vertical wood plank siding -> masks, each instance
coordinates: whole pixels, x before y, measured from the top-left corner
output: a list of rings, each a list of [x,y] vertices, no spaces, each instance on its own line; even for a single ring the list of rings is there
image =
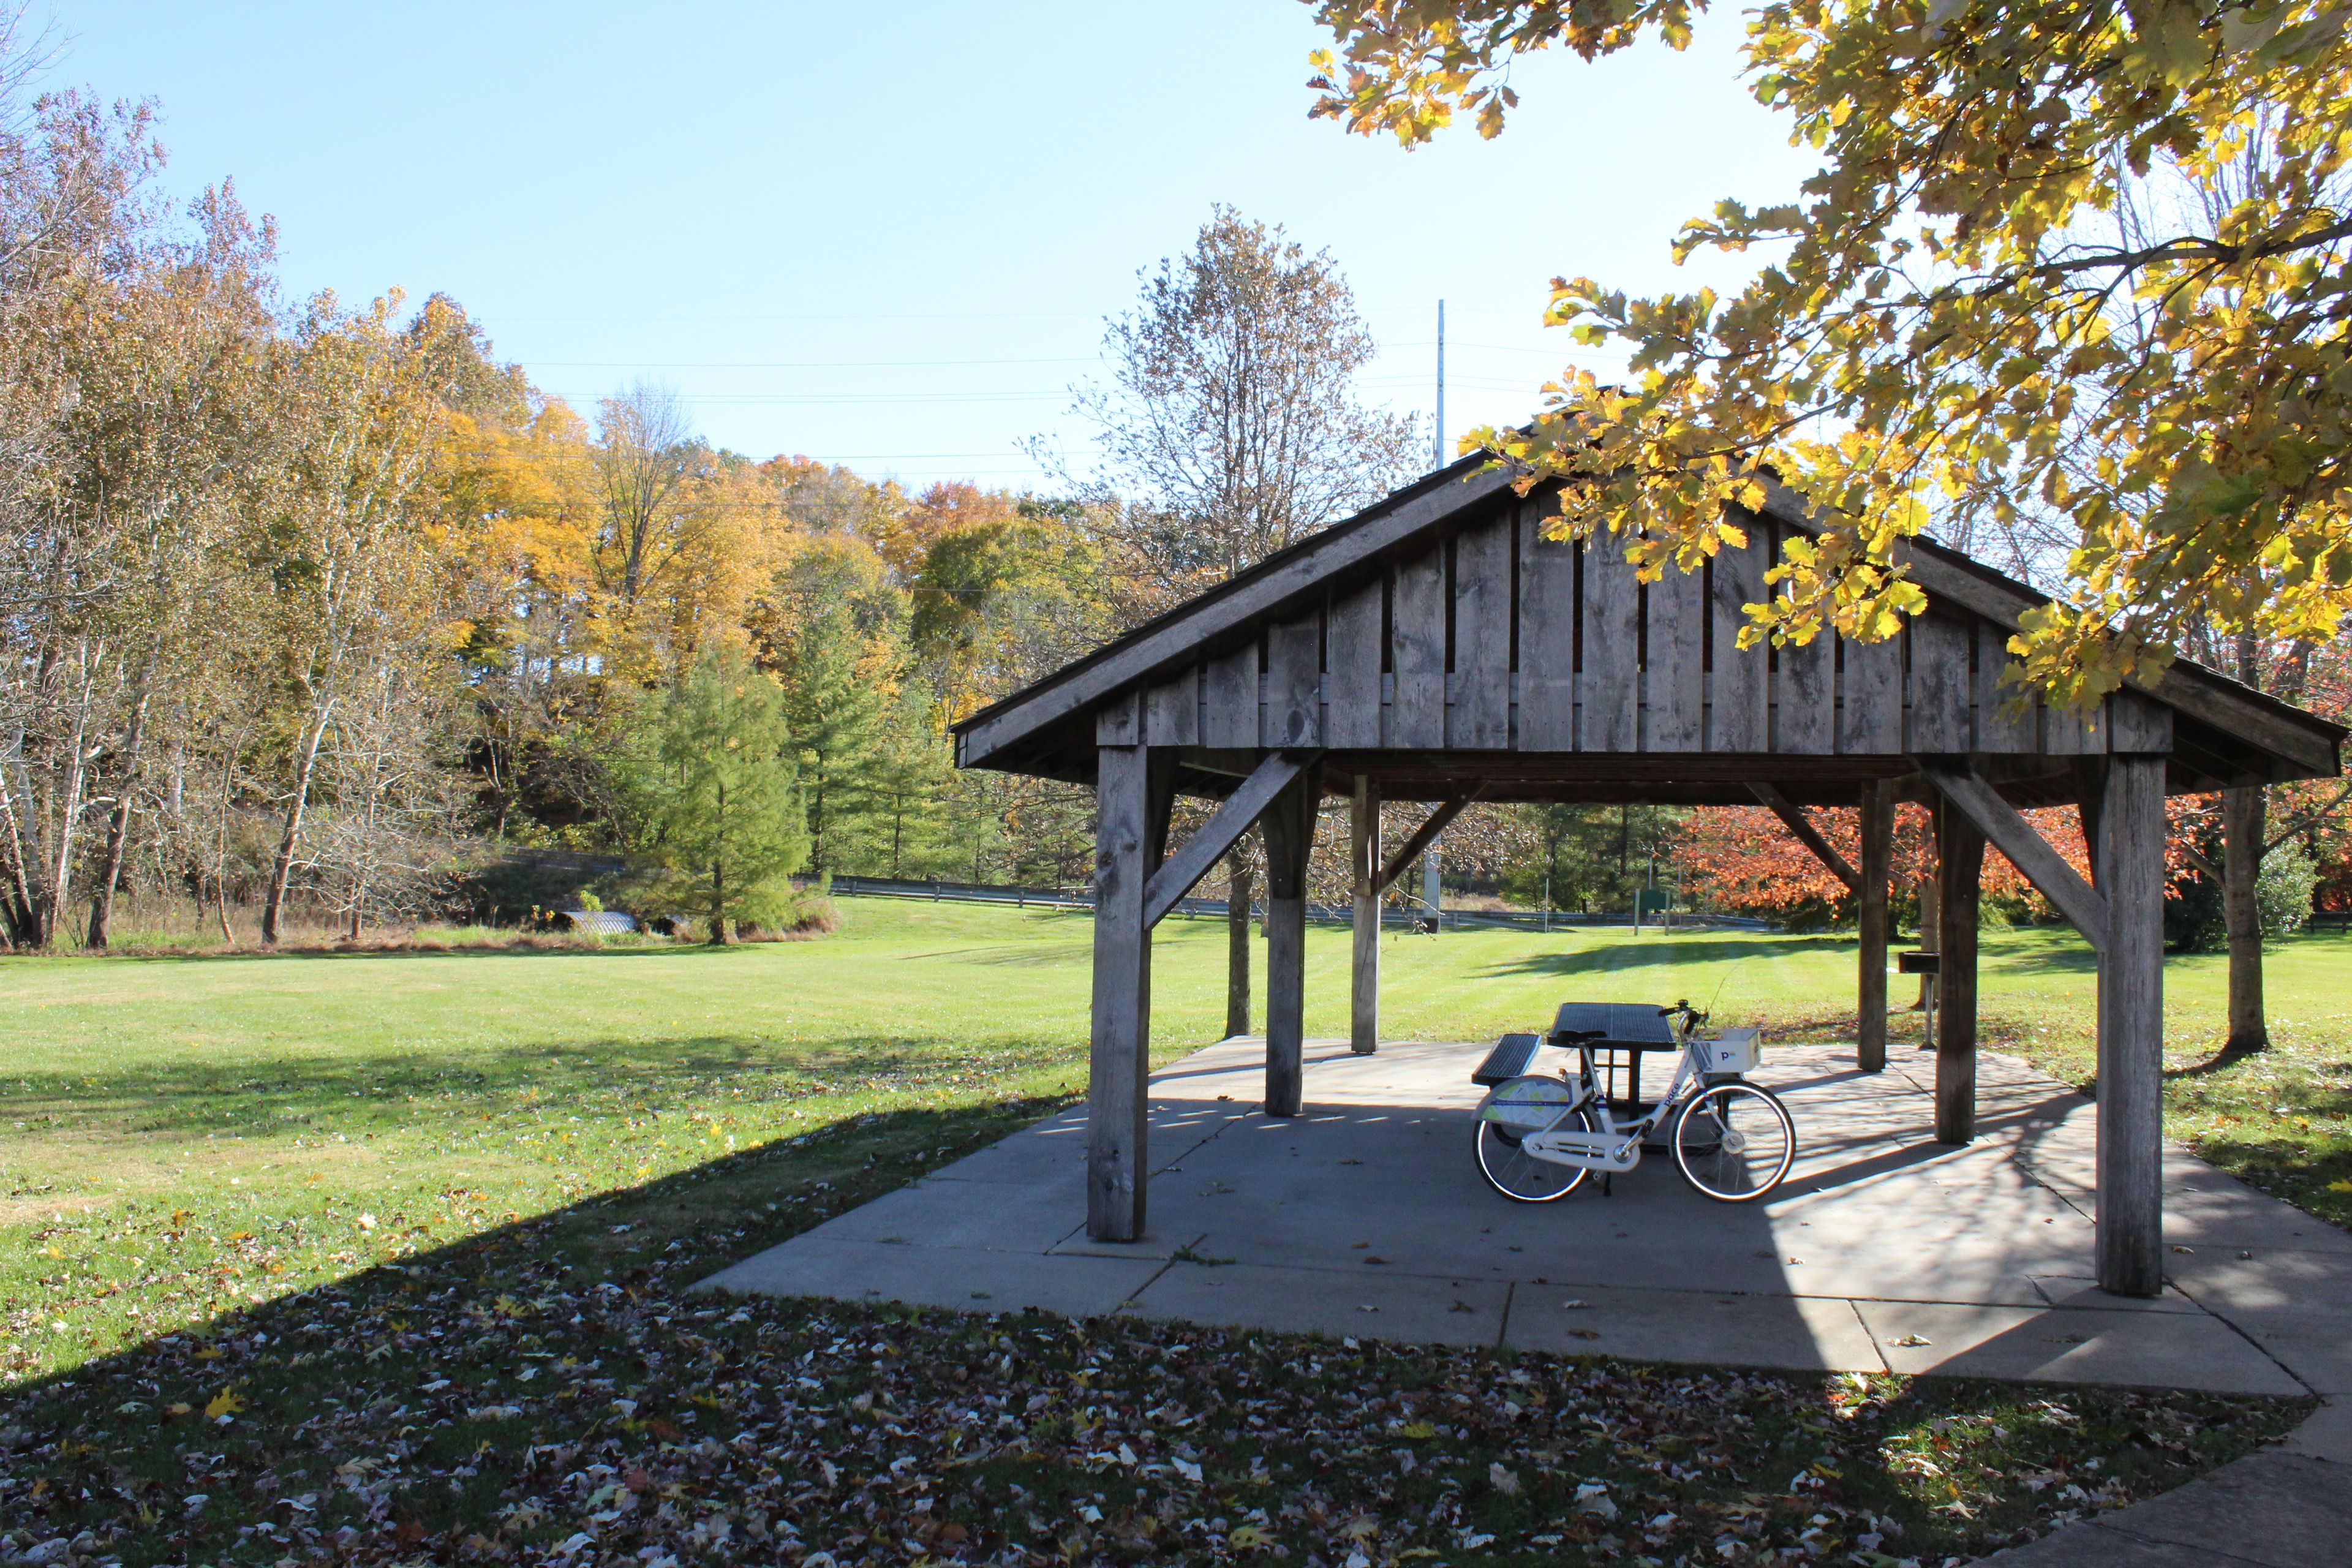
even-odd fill
[[[1762,520],[1748,519],[1745,547],[1722,546],[1712,563],[1709,612],[1711,616],[1712,653],[1707,750],[1723,752],[1763,752],[1769,742],[1769,646],[1741,649],[1737,643],[1739,629],[1748,623],[1743,605],[1764,601],[1770,548]]]
[[[1460,750],[1505,749],[1510,745],[1511,608],[1514,535],[1512,509],[1471,527],[1456,538],[1454,566],[1454,695],[1447,713],[1446,745]]]
[[[1873,644],[1840,639],[1841,683],[1837,749],[1843,754],[1888,754],[1902,751],[1905,637],[1899,635]]]
[[[1394,575],[1391,615],[1391,661],[1394,674],[1389,745],[1399,748],[1440,748],[1444,742],[1446,584],[1443,548],[1401,563]]]
[[[1972,750],[1971,719],[1973,628],[1969,622],[1933,610],[1914,619],[1910,630],[1911,653],[1907,752],[1930,753],[1960,753]]]
[[[1329,614],[1325,694],[1324,744],[1336,749],[1373,749],[1381,745],[1384,581],[1376,579],[1360,588],[1334,598]]]
[[[1623,541],[1605,532],[1594,538],[1583,551],[1577,743],[1579,752],[1638,752],[1638,661],[1641,632],[1640,589],[1633,567],[1623,558]]]
[[[1770,524],[1752,519],[1744,546],[1725,545],[1697,574],[1672,570],[1644,587],[1612,534],[1582,544],[1543,536],[1557,501],[1542,498],[1505,505],[1366,579],[1337,583],[1328,603],[1264,624],[1258,639],[1129,689],[1097,710],[1104,743],[1245,750],[1296,748],[1675,753],[1696,752],[1865,756],[1979,752],[2078,756],[2170,751],[2171,710],[2137,693],[2120,693],[2086,718],[2030,703],[2013,714],[2000,676],[2011,662],[2002,626],[1937,605],[1877,644],[1824,636],[1803,647],[1738,648],[1745,605],[1769,595],[1765,574],[1775,550]]]
[[[1977,645],[1976,682],[1976,750],[1983,752],[2030,753],[2037,751],[2040,729],[2037,700],[2028,696],[2016,714],[2007,711],[2019,697],[2017,688],[2001,685],[2002,673],[2014,662],[2006,648],[2008,633],[1991,623],[1979,622],[1975,627]]]
[[[1206,697],[1201,727],[1201,743],[1209,747],[1232,748],[1255,747],[1258,743],[1258,648],[1255,640],[1207,665]]]
[[[1569,752],[1575,747],[1576,569],[1579,548],[1573,542],[1543,537],[1543,525],[1557,507],[1531,502],[1523,507],[1518,539],[1518,749],[1534,752]]]
[[[1258,743],[1268,748],[1316,746],[1321,744],[1320,678],[1322,616],[1318,613],[1274,625],[1268,631],[1264,733]]]
[[[1704,739],[1704,655],[1707,605],[1704,574],[1682,572],[1670,565],[1658,582],[1649,584],[1645,596],[1647,630],[1643,680],[1643,750],[1660,752],[1695,752],[1702,749]]]

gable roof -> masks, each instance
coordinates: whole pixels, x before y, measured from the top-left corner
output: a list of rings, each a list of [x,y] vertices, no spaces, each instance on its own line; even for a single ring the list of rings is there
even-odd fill
[[[1722,605],[1759,596],[1772,545],[1751,539],[1752,561],[1710,563],[1706,581],[1675,573],[1643,594],[1614,552],[1594,552],[1574,568],[1522,513],[1548,503],[1517,498],[1511,474],[1475,454],[1405,487],[954,725],[958,763],[1081,782],[1093,779],[1097,718],[1124,702],[1161,715],[1150,741],[1233,752],[1299,744],[1350,752],[1366,769],[1457,763],[1561,778],[1613,758],[1626,779],[1665,775],[1738,772],[1777,778],[1885,776],[1913,752],[1982,752],[2047,757],[2137,748],[2171,751],[2175,790],[2336,774],[2345,729],[2184,659],[2108,701],[2102,729],[2049,709],[2015,719],[1992,684],[2020,616],[2047,597],[1963,553],[1922,538],[1909,543],[1908,568],[1931,606],[1886,644],[1816,639],[1812,652],[1732,653]],[[1780,537],[1820,531],[1792,490],[1772,483],[1754,532]],[[1691,799],[1738,798],[1734,782],[1685,790]],[[1193,777],[1187,786],[1220,794],[1216,780]],[[1433,691],[1437,719],[1412,704]]]

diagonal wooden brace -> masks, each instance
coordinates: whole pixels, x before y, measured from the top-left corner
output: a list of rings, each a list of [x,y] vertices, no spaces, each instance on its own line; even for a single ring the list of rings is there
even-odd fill
[[[1475,787],[1465,795],[1439,804],[1379,873],[1371,892],[1377,897],[1394,882],[1458,815],[1477,797],[1481,788]]]
[[[2085,882],[2022,815],[1974,771],[1963,765],[1922,759],[1921,771],[1951,806],[1959,811],[2075,927],[2095,952],[2106,951],[2110,918],[2105,896]]]
[[[1261,816],[1269,803],[1296,779],[1317,753],[1309,752],[1276,752],[1269,754],[1182,846],[1150,875],[1145,890],[1143,918],[1146,930],[1155,926],[1201,879]]]
[[[1749,786],[1758,800],[1769,808],[1811,852],[1853,893],[1863,890],[1860,875],[1816,828],[1803,810],[1791,802],[1773,784],[1758,783]]]

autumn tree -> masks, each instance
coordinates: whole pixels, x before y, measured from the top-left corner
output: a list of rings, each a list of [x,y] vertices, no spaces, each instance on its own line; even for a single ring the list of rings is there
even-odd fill
[[[2326,641],[2352,601],[2352,525],[2345,497],[2352,411],[2340,289],[2352,229],[2342,193],[2352,40],[2328,5],[2264,0],[2206,7],[2049,0],[2029,5],[1760,6],[1745,43],[1750,85],[1823,160],[1796,201],[1753,207],[1731,199],[1684,227],[1675,250],[1765,251],[1769,258],[1740,293],[1630,298],[1590,279],[1557,282],[1550,314],[1587,343],[1622,342],[1633,369],[1607,382],[1570,370],[1531,427],[1476,437],[1540,477],[1570,480],[1564,527],[1617,531],[1649,574],[1711,554],[1769,469],[1805,498],[1827,531],[1794,550],[1747,636],[1806,640],[1827,627],[1874,640],[1923,602],[1895,553],[1905,535],[2044,507],[2074,527],[2066,582],[2015,643],[2019,677],[2065,702],[2084,702],[2163,664],[2200,616],[2272,638]],[[1517,101],[1506,78],[1513,58],[1558,45],[1591,59],[1656,39],[1685,45],[1693,6],[1681,0],[1559,5],[1525,0],[1327,0],[1318,9],[1339,47],[1318,57],[1317,113],[1417,144],[1464,111],[1494,136]],[[2114,220],[2149,181],[2229,193],[2220,206],[2144,207],[2149,225],[2126,237]]]
[[[1200,229],[1192,250],[1146,275],[1136,310],[1108,323],[1102,350],[1113,367],[1111,382],[1076,388],[1076,407],[1099,431],[1099,458],[1093,479],[1107,531],[1129,552],[1157,605],[1238,572],[1310,532],[1370,503],[1417,470],[1420,447],[1412,419],[1365,405],[1353,379],[1376,352],[1344,279],[1328,250],[1310,255],[1284,233],[1219,205]]]

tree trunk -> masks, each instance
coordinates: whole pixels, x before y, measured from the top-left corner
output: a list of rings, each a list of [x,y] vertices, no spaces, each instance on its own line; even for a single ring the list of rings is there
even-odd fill
[[[146,679],[142,676],[141,696],[133,710],[127,728],[121,789],[110,824],[105,859],[100,880],[93,892],[87,946],[102,950],[109,946],[109,927],[125,852],[132,789],[142,750],[149,699],[145,691]]]
[[[313,773],[317,754],[334,706],[331,700],[322,708],[303,745],[293,792],[268,889],[263,917],[262,936],[266,944],[274,945],[279,941],[283,902],[290,879],[291,865],[299,841],[307,803],[308,787]]]
[[[725,907],[723,863],[714,860],[711,867],[712,889],[709,944],[724,946],[729,941]]]
[[[215,877],[215,885],[217,902],[217,913],[219,928],[225,943],[233,947],[236,943],[230,922],[225,875]]]
[[[85,659],[82,700],[78,704],[58,814],[54,848],[36,908],[37,946],[46,948],[53,945],[66,922],[69,900],[73,849],[88,773],[85,751],[90,700],[89,679]]]
[[[2263,935],[2256,889],[2267,828],[2265,787],[2254,784],[2223,791],[2224,847],[2223,888],[2228,951],[2228,1037],[2223,1049],[2233,1054],[2260,1051],[2268,1046],[2263,992]]]

